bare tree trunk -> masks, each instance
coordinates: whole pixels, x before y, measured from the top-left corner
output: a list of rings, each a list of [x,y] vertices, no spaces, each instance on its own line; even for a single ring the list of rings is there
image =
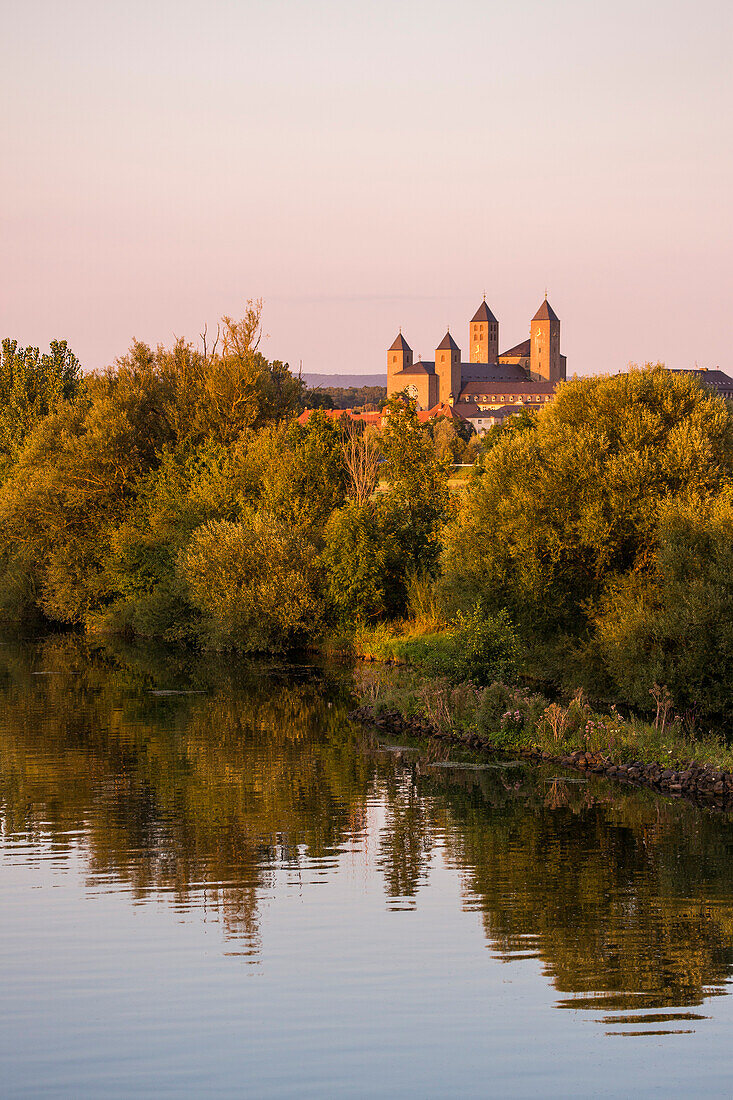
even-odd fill
[[[381,452],[375,432],[367,428],[362,432],[358,432],[354,423],[348,420],[346,429],[347,437],[343,445],[344,460],[350,480],[350,495],[360,505],[368,501],[376,487],[378,479],[378,470],[381,457]]]

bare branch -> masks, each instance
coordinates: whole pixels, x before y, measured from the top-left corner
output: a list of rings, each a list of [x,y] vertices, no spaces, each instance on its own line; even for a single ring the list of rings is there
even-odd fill
[[[376,488],[381,453],[376,434],[368,429],[358,433],[355,423],[349,419],[345,425],[347,437],[343,445],[343,456],[350,482],[350,495],[360,505],[367,502]]]

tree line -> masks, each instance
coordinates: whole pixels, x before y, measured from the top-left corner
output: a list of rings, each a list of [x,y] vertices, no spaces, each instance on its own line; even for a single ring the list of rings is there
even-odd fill
[[[259,349],[260,305],[252,301],[241,319],[224,318],[214,347],[197,348],[183,340],[153,349],[137,341],[112,368],[87,376],[65,342],[54,343],[47,354],[4,340],[0,367],[0,614],[15,620],[41,615],[55,623],[251,652],[287,650],[363,624],[407,622],[428,617],[437,631],[458,633],[482,620],[510,622],[526,665],[560,686],[579,686],[648,709],[654,684],[667,686],[678,709],[699,717],[726,716],[730,707],[733,616],[733,422],[729,405],[693,377],[650,366],[613,377],[574,379],[561,386],[552,404],[478,440],[464,438],[448,420],[420,426],[412,401],[392,399],[382,432],[331,422],[321,410],[300,425],[305,391],[284,363],[268,361]],[[471,446],[477,461],[465,492],[449,487],[451,466]]]

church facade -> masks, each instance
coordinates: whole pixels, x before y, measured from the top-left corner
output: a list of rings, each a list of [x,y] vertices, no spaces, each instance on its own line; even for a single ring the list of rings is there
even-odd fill
[[[566,378],[566,357],[560,352],[560,321],[546,298],[531,321],[529,338],[499,354],[499,323],[484,299],[469,324],[469,362],[463,362],[461,351],[449,331],[437,347],[434,361],[415,360],[412,350],[401,331],[387,352],[387,396],[405,391],[416,400],[419,409],[428,410],[439,404],[449,405],[479,431],[526,407],[538,409],[551,398],[558,383]]]

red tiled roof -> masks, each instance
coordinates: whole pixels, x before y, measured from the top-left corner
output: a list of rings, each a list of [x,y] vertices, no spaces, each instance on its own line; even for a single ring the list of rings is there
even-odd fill
[[[380,412],[357,413],[350,409],[335,409],[331,410],[324,410],[325,416],[331,420],[338,420],[344,417],[365,422],[367,424],[374,424],[380,427],[383,414]],[[296,418],[301,425],[305,425],[316,410],[312,409],[307,409]]]
[[[333,410],[324,410],[325,416],[331,420],[339,420],[346,417],[380,427],[387,414],[380,412],[357,413],[349,409],[335,409]],[[432,419],[443,417],[449,419],[462,421],[466,419],[462,412],[444,402],[437,404],[428,410],[420,410],[417,414],[419,423],[425,423]],[[299,424],[305,425],[316,410],[307,409],[297,417]]]
[[[463,420],[466,418],[454,407],[445,402],[434,405],[430,410],[421,410],[417,415],[420,423],[424,423],[431,419],[442,417],[453,420]]]

